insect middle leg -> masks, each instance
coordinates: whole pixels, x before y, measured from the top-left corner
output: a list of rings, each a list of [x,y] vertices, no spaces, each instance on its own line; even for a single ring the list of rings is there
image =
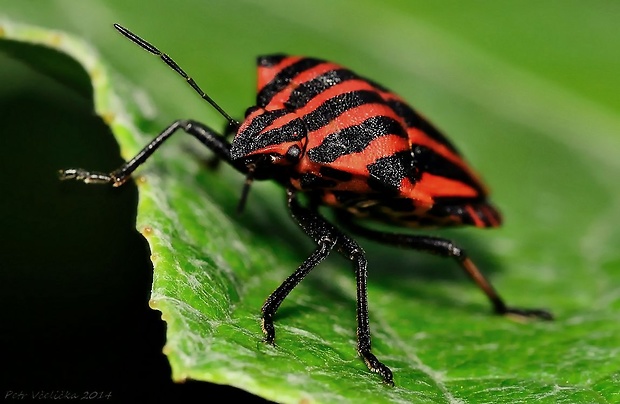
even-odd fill
[[[104,184],[109,183],[116,187],[121,185],[127,181],[134,170],[142,164],[173,134],[180,129],[197,139],[214,152],[217,157],[226,161],[242,173],[247,173],[247,168],[243,165],[232,161],[230,155],[230,144],[226,138],[205,125],[193,120],[176,120],[165,129],[138,153],[137,155],[117,169],[109,173],[90,171],[79,168],[64,169],[60,171],[60,178],[63,180],[72,179],[88,183]]]
[[[542,309],[532,309],[513,307],[507,305],[496,290],[462,249],[449,240],[437,237],[404,234],[384,232],[371,229],[354,222],[349,215],[340,214],[338,218],[340,223],[352,231],[364,237],[394,246],[409,248],[445,257],[453,258],[470,278],[475,282],[488,298],[496,314],[504,315],[514,315],[522,317],[529,317],[552,321],[553,316],[549,311]]]
[[[369,323],[367,291],[367,262],[364,252],[358,244],[331,224],[316,211],[300,206],[294,191],[288,189],[288,204],[290,213],[307,235],[314,239],[318,246],[316,250],[303,262],[301,266],[280,285],[267,299],[262,308],[262,326],[266,342],[273,343],[275,336],[275,329],[273,323],[273,318],[278,308],[286,297],[304,278],[307,274],[329,255],[334,248],[353,263],[356,277],[357,301],[357,328],[358,352],[370,370],[381,375],[387,384],[393,385],[393,376],[391,370],[376,358],[371,352],[371,339]]]

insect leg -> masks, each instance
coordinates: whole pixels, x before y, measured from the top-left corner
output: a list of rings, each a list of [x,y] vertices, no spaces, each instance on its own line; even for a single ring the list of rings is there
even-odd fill
[[[219,167],[222,160],[217,154],[215,154],[202,161],[208,169],[214,170]],[[239,124],[235,122],[228,122],[222,134],[225,139],[227,140],[234,136],[238,129]]]
[[[97,172],[76,168],[61,170],[59,174],[62,180],[72,179],[86,183],[111,184],[116,187],[121,185],[127,181],[133,171],[142,164],[173,134],[180,129],[199,140],[216,154],[221,159],[225,160],[239,171],[244,173],[247,171],[246,167],[240,164],[235,164],[230,157],[230,143],[225,138],[208,127],[198,122],[191,120],[177,120],[165,129],[133,158],[117,169],[109,173]]]
[[[285,280],[267,299],[262,307],[262,328],[265,335],[264,341],[268,343],[273,344],[275,337],[275,330],[273,322],[273,318],[280,305],[292,290],[304,279],[307,274],[329,255],[335,245],[335,242],[326,237],[318,241],[319,246],[301,265],[298,269]]]
[[[502,315],[512,315],[537,318],[545,320],[553,320],[553,315],[544,309],[527,309],[507,306],[502,298],[491,284],[478,269],[473,262],[462,249],[449,240],[436,237],[382,232],[368,228],[353,222],[348,215],[339,215],[339,221],[352,231],[364,237],[395,246],[404,247],[455,259],[464,271],[478,286],[485,294],[490,301],[496,313]]]
[[[377,359],[375,355],[371,352],[371,337],[369,321],[369,315],[367,291],[367,260],[363,251],[359,245],[352,239],[346,236],[337,247],[340,253],[354,262],[356,277],[357,309],[357,329],[358,353],[363,359],[370,370],[381,375],[387,384],[393,385],[393,376],[391,370],[385,365]]]
[[[354,264],[357,288],[357,326],[358,352],[370,370],[380,374],[386,383],[392,385],[393,379],[391,370],[377,359],[371,352],[371,337],[369,324],[367,290],[367,261],[361,247],[352,239],[344,234],[330,223],[314,210],[303,207],[299,204],[294,191],[288,190],[288,202],[290,213],[307,235],[315,240],[319,246],[311,256],[274,292],[269,297],[263,307],[263,330],[266,335],[266,342],[273,342],[275,331],[273,327],[273,317],[277,309],[284,299],[303,278],[330,253],[334,247]]]

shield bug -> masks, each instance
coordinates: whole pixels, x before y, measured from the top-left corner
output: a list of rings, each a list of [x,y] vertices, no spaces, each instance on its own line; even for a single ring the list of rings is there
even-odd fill
[[[370,370],[381,375],[386,383],[393,384],[392,371],[372,354],[367,295],[367,261],[363,250],[354,239],[342,230],[385,243],[454,259],[485,294],[497,314],[552,319],[551,313],[540,309],[523,309],[508,306],[463,250],[449,240],[436,237],[379,231],[367,225],[370,220],[380,221],[398,227],[422,228],[469,225],[481,228],[497,227],[501,222],[501,215],[487,199],[488,191],[451,142],[437,129],[397,95],[380,85],[336,64],[315,58],[280,55],[258,57],[258,89],[256,105],[248,109],[242,122],[236,121],[219,106],[166,54],[120,25],[114,27],[128,39],[158,57],[186,80],[197,93],[227,119],[234,137],[230,143],[226,136],[195,120],[176,120],[166,128],[131,160],[110,173],[71,169],[60,171],[61,179],[72,179],[88,183],[101,183],[119,186],[172,135],[180,130],[198,139],[219,158],[247,177],[238,207],[243,208],[252,180],[273,179],[285,188],[290,215],[305,233],[316,242],[317,247],[301,265],[267,298],[262,308],[262,325],[265,343],[275,343],[274,315],[289,293],[322,261],[334,250],[350,260],[354,268],[357,286],[357,350]],[[338,226],[327,220],[318,210],[321,205],[334,209]],[[298,194],[306,194],[306,203],[299,200]]]

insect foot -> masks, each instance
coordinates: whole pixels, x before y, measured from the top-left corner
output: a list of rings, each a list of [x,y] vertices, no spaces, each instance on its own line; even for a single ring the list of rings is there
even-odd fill
[[[74,180],[86,183],[87,184],[101,184],[116,183],[116,180],[109,174],[98,172],[92,172],[79,168],[73,168],[71,169],[59,170],[59,178],[62,180]]]
[[[498,313],[505,316],[513,317],[517,319],[527,319],[531,318],[549,321],[555,320],[553,314],[546,310],[542,309],[528,309],[507,307],[502,312]]]
[[[261,321],[261,325],[264,335],[263,342],[273,345],[275,338],[275,328],[273,322],[272,316],[264,314]]]
[[[367,366],[372,372],[377,373],[382,376],[385,383],[391,386],[394,386],[393,375],[390,369],[376,358],[377,357],[368,350],[360,350],[359,353],[363,359]]]

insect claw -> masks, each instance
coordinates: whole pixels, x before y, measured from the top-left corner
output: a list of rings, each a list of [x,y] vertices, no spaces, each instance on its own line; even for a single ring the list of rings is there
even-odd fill
[[[275,346],[275,342],[274,339],[268,338],[269,337],[264,337],[261,341],[266,344],[273,346]]]
[[[110,181],[108,182],[112,182],[113,187],[119,187],[125,183],[129,178],[130,177],[122,177],[110,176]]]

